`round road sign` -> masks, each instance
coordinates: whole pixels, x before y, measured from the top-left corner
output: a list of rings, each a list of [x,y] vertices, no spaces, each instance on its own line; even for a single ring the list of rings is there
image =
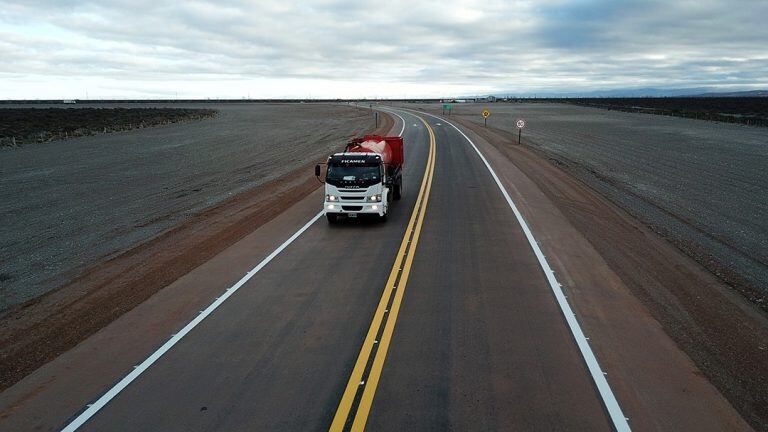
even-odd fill
[[[516,122],[516,126],[520,129],[524,128],[525,124],[525,121],[522,119],[518,119]]]
[[[482,111],[482,114],[483,118],[488,118],[490,114],[490,111],[486,109]]]

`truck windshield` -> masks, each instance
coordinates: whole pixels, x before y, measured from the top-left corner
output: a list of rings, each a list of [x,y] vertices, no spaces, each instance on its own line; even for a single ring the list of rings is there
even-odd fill
[[[369,185],[379,182],[381,174],[379,165],[329,165],[326,177],[327,182],[335,185],[350,184]]]

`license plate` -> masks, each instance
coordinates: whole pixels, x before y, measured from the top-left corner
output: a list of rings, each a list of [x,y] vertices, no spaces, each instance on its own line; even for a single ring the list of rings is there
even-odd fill
[[[349,212],[348,217],[353,218],[357,218],[358,215],[355,213],[350,213]]]

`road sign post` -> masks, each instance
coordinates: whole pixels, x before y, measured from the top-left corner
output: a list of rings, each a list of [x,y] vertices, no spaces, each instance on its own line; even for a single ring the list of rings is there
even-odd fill
[[[518,143],[520,146],[521,142],[521,134],[522,130],[525,126],[525,122],[523,119],[519,119],[516,121],[516,125],[518,129]]]
[[[487,127],[487,118],[489,117],[490,113],[491,112],[487,109],[484,109],[482,112],[482,116],[484,119],[484,127]]]
[[[379,114],[378,112],[374,112],[375,122],[375,127],[378,128],[378,116],[379,118],[378,114]]]
[[[444,103],[442,106],[442,114],[445,115],[446,113],[447,112],[450,117],[452,106],[450,103]]]

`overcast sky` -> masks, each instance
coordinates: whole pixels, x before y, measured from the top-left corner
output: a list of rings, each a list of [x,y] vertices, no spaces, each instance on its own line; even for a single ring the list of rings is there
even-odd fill
[[[625,1],[615,0],[575,1],[395,1],[331,0],[294,4],[276,1],[39,0],[0,1],[0,99],[69,98],[280,98],[439,97],[497,92],[578,91],[641,87],[721,87],[725,89],[768,88],[768,0]]]

